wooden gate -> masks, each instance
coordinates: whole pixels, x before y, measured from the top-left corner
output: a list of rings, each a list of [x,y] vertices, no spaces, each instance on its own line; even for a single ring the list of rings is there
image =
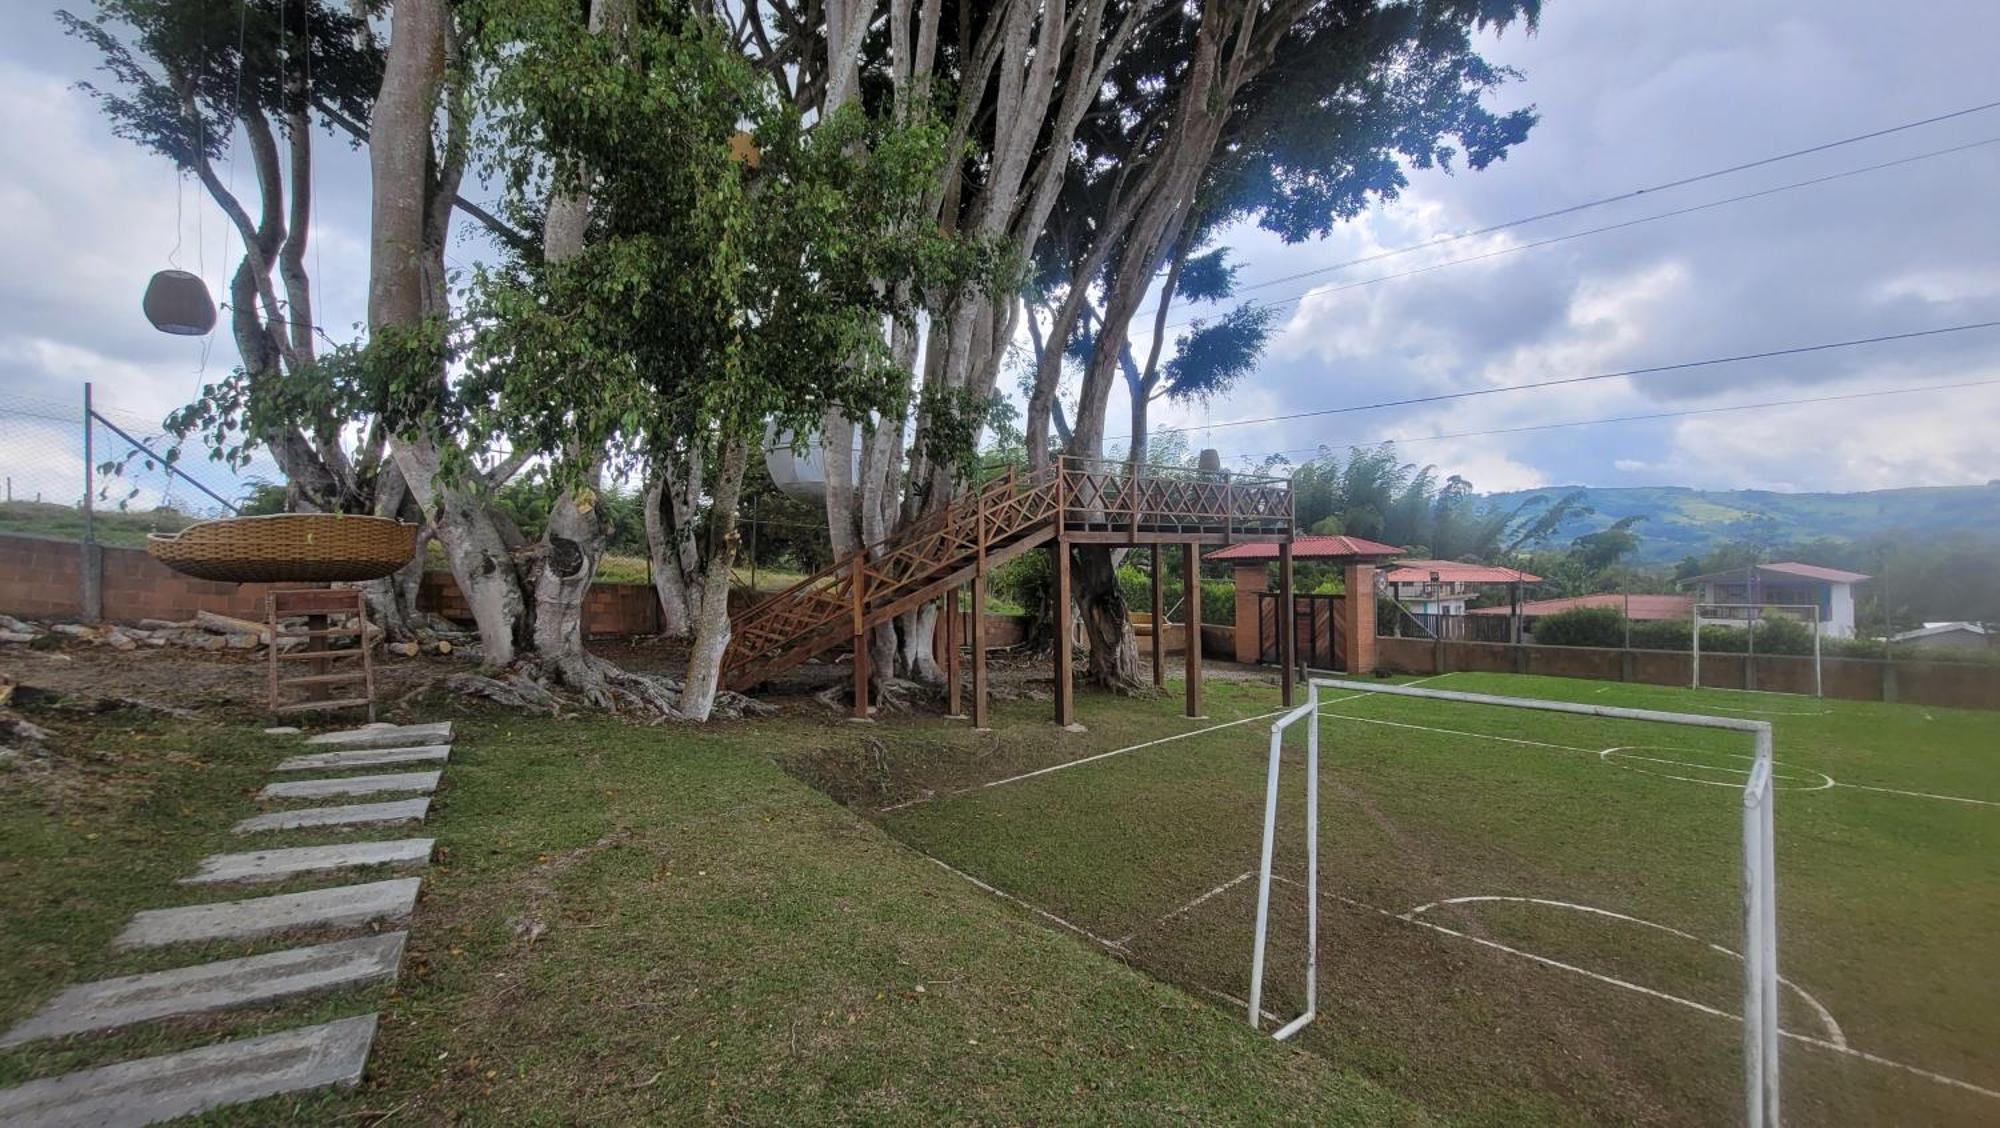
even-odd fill
[[[1328,594],[1294,594],[1294,621],[1298,659],[1309,669],[1346,671],[1344,596]],[[1280,619],[1282,598],[1277,592],[1259,592],[1257,621],[1259,662],[1268,665],[1278,665],[1280,641],[1277,625]]]

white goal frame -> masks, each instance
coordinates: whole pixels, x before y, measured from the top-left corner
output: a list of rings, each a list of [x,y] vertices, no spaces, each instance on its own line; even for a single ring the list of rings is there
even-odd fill
[[[1692,655],[1690,688],[1701,689],[1701,631],[1705,620],[1718,623],[1741,621],[1750,624],[1747,630],[1748,646],[1746,661],[1755,663],[1755,626],[1767,617],[1767,612],[1810,612],[1799,617],[1810,623],[1813,641],[1812,657],[1813,697],[1823,697],[1822,676],[1822,620],[1819,606],[1815,604],[1697,603],[1693,605],[1691,639]],[[1704,611],[1720,611],[1724,614],[1704,615]]]
[[[1747,733],[1754,738],[1754,760],[1742,795],[1742,890],[1745,915],[1743,1033],[1745,1120],[1752,1128],[1775,1128],[1780,1125],[1779,1028],[1775,860],[1773,750],[1772,724],[1763,721],[1330,679],[1312,679],[1307,703],[1273,725],[1259,909],[1251,1022],[1257,1024],[1256,987],[1261,983],[1265,912],[1268,896],[1281,729],[1309,710],[1315,718],[1309,735],[1309,843],[1313,848],[1308,862],[1314,878],[1308,928],[1316,942],[1317,902],[1316,795],[1319,689],[1366,693],[1642,721]],[[1316,945],[1308,966],[1308,1013],[1293,1024],[1300,1027],[1313,1016],[1312,977],[1316,962]]]
[[[1248,1019],[1253,1029],[1262,1030],[1262,998],[1279,786],[1281,752],[1285,730],[1302,719],[1312,718],[1307,727],[1306,783],[1307,913],[1307,954],[1304,1011],[1274,1032],[1273,1040],[1284,1041],[1315,1020],[1319,906],[1318,860],[1319,784],[1318,729],[1318,682],[1309,682],[1307,700],[1270,725],[1269,753],[1251,979],[1248,995]]]

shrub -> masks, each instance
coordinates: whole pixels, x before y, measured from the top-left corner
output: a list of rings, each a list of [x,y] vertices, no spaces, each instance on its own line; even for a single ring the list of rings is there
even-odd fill
[[[997,598],[1018,606],[1022,613],[1039,620],[1046,617],[1052,586],[1047,553],[1036,551],[1026,553],[991,571],[988,580],[989,599]]]
[[[1690,623],[1683,619],[1665,620],[1638,620],[1631,623],[1631,646],[1635,649],[1678,651],[1687,651],[1691,649],[1692,632]]]
[[[1539,618],[1533,631],[1534,641],[1539,644],[1561,646],[1622,647],[1624,643],[1625,621],[1621,611],[1612,607],[1577,607]]]

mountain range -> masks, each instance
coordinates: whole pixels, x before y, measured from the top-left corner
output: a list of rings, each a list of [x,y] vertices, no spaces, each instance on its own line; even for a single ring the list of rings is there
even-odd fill
[[[1632,562],[1643,564],[1669,564],[1728,543],[1749,540],[1777,546],[1821,538],[1854,542],[1887,533],[1929,537],[1966,534],[2000,541],[2000,479],[1983,486],[1923,487],[1847,493],[1787,493],[1753,490],[1714,491],[1679,487],[1549,487],[1484,495],[1494,505],[1509,509],[1540,495],[1552,501],[1580,489],[1591,512],[1565,521],[1550,543],[1560,545],[1634,514],[1645,518],[1632,530],[1641,538]]]

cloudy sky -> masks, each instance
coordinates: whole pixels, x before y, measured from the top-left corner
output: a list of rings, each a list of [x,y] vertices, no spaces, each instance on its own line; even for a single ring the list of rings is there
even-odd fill
[[[1289,247],[1254,229],[1230,232],[1248,299],[1281,304],[1283,329],[1261,370],[1233,395],[1202,408],[1156,412],[1156,424],[1188,426],[1192,442],[1238,456],[1399,438],[1405,454],[1493,489],[1567,483],[1812,490],[1976,483],[2000,477],[2000,386],[1458,438],[1427,437],[2000,378],[2000,329],[1465,399],[1429,406],[1228,427],[1240,420],[2000,320],[2000,108],[1418,252],[1283,283],[1276,279],[2000,99],[1989,56],[2000,35],[2000,7],[1987,0],[1936,0],[1887,8],[1858,0],[1782,3],[1614,3],[1550,0],[1538,34],[1512,32],[1488,43],[1490,57],[1523,73],[1495,105],[1535,105],[1543,119],[1526,144],[1484,173],[1419,174],[1403,197],[1321,242]],[[0,54],[0,453],[10,475],[71,474],[56,432],[89,379],[101,400],[138,422],[157,419],[235,357],[225,334],[207,343],[158,335],[140,319],[137,302],[149,273],[171,263],[204,273],[217,294],[238,248],[217,214],[161,161],[112,136],[73,82],[90,74],[91,55],[61,34],[46,11],[16,20]],[[316,181],[321,206],[309,264],[321,290],[317,321],[339,340],[362,318],[367,211],[365,155],[326,143]],[[1989,144],[1543,246],[1527,244],[1991,139]],[[465,266],[490,250],[462,221],[450,255]],[[1126,409],[1114,399],[1112,435]],[[248,166],[229,171],[247,189]]]

